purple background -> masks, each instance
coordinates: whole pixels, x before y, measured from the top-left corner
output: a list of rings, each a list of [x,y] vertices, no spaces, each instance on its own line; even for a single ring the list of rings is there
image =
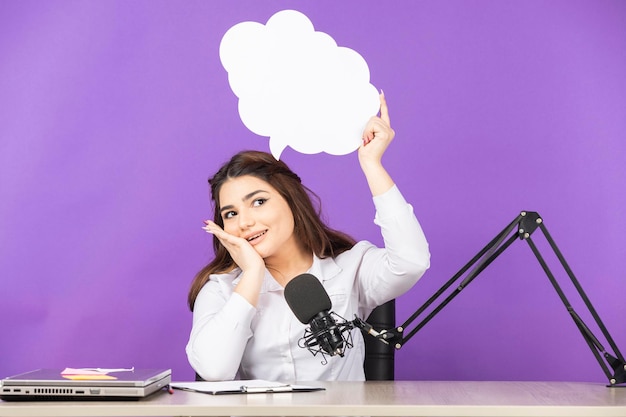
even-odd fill
[[[384,158],[387,166],[424,226],[432,251],[432,268],[412,290],[397,301],[398,325],[522,210],[538,211],[620,347],[626,351],[626,243],[626,192],[626,1],[360,1],[303,2],[209,1],[1,1],[0,9],[0,377],[39,367],[171,367],[177,380],[193,379],[184,351],[192,319],[185,300],[192,277],[211,257],[210,238],[199,227],[211,213],[206,179],[234,152],[249,148],[268,150],[268,139],[254,135],[243,126],[218,53],[219,41],[228,28],[247,19],[264,23],[277,11],[294,8],[309,16],[316,29],[330,34],[340,45],[357,50],[369,63],[372,83],[386,92],[396,139]],[[525,242],[516,243],[397,354],[396,379],[439,380],[542,380],[607,381]],[[361,238],[381,244],[370,197],[355,156],[301,155],[288,148],[281,156],[323,200],[328,223]],[[589,320],[569,285],[563,287],[583,317]],[[547,256],[563,284],[567,283],[553,259]]]

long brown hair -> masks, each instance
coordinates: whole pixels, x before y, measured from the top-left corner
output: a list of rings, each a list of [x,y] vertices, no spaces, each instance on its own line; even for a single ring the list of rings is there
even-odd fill
[[[342,232],[331,229],[321,220],[321,203],[318,196],[301,183],[300,179],[284,162],[276,160],[271,154],[258,151],[243,151],[233,156],[209,181],[214,208],[214,222],[220,226],[224,226],[220,211],[219,193],[223,184],[230,179],[248,175],[258,178],[268,183],[278,191],[288,204],[294,217],[294,234],[304,249],[310,251],[320,258],[335,257],[343,252],[352,248],[356,242],[353,238]],[[193,281],[188,297],[189,308],[193,311],[196,298],[201,289],[209,279],[210,274],[228,272],[237,266],[228,252],[215,236],[213,236],[213,246],[215,257],[212,261],[198,272]]]

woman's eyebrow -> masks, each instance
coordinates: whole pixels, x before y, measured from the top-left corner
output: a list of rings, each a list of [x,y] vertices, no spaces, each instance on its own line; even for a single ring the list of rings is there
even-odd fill
[[[242,198],[242,202],[249,200],[257,194],[260,193],[264,192],[268,192],[268,191],[260,189],[252,192],[246,195]],[[233,209],[235,207],[232,205],[227,205],[220,208],[220,213],[224,211]]]

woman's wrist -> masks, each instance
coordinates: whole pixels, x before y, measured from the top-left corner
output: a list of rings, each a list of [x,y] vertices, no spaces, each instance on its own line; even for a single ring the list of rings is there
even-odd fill
[[[383,166],[380,164],[362,164],[361,166],[369,186],[372,196],[376,197],[386,192],[393,187],[394,181]]]
[[[239,282],[234,290],[237,293],[247,300],[251,305],[256,306],[264,277],[265,275],[265,268],[256,268],[252,269],[248,269],[244,271]]]

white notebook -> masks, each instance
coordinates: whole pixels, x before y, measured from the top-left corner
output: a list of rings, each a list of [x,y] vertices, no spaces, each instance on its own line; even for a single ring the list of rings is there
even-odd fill
[[[326,388],[303,385],[282,383],[263,380],[236,380],[234,381],[219,381],[215,382],[209,381],[181,382],[174,382],[170,384],[171,388],[208,394],[214,395],[233,394],[270,393],[293,392],[308,392],[324,390]]]

